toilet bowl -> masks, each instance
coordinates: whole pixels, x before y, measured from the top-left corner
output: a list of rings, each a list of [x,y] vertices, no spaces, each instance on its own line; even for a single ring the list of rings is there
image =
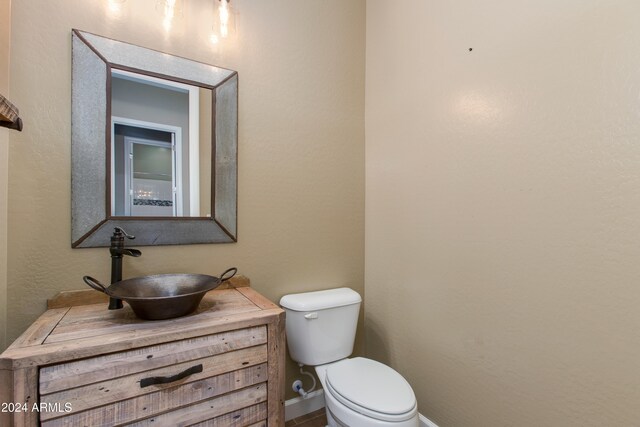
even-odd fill
[[[358,357],[314,367],[325,393],[325,404],[329,426],[361,427],[417,427],[419,422],[416,399],[412,389],[407,381],[398,373],[390,367],[370,359]]]
[[[328,426],[355,427],[419,427],[419,422],[416,398],[408,382],[397,372],[388,366],[373,360],[360,357],[348,358],[352,353],[361,298],[358,293],[348,288],[340,288],[321,291],[286,295],[279,302],[286,312],[286,332],[290,357],[301,366],[314,366],[324,390]]]

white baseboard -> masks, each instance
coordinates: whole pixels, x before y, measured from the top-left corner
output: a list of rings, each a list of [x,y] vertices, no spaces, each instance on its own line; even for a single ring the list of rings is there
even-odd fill
[[[307,398],[299,397],[285,401],[285,421],[287,421],[310,413],[325,407],[324,393],[322,389],[321,389],[308,393]]]
[[[425,417],[421,414],[419,414],[420,427],[438,427],[437,425]]]
[[[310,413],[325,407],[324,393],[322,389],[319,389],[308,394],[306,398],[300,397],[295,398],[285,401],[285,421],[287,421]],[[419,413],[420,427],[438,427],[437,425]]]

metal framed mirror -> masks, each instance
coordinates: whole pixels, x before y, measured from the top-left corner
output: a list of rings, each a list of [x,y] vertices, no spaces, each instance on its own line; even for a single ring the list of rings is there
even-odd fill
[[[109,246],[112,229],[118,225],[136,236],[136,245],[164,245],[206,243],[227,243],[237,241],[237,176],[238,80],[237,72],[73,29],[72,36],[72,248]]]

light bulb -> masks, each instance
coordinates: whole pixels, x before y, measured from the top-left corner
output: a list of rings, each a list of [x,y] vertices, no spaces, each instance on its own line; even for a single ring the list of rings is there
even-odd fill
[[[221,0],[221,3],[219,11],[220,23],[220,33],[223,38],[227,38],[229,34],[229,6],[227,0]]]
[[[172,19],[174,17],[175,13],[176,0],[165,0],[165,17],[171,18]]]
[[[110,15],[116,17],[120,16],[122,14],[123,10],[123,4],[125,0],[108,0],[108,5],[107,9]]]
[[[165,31],[169,33],[173,26],[175,20],[182,16],[183,0],[156,0],[156,11],[162,15],[162,24]]]
[[[176,0],[165,0],[164,13],[163,28],[164,26],[165,31],[170,31],[172,24],[173,19],[175,15],[175,10]]]
[[[212,33],[210,36],[210,40],[213,44],[217,44],[225,39],[236,37],[236,12],[232,6],[230,0],[214,0],[214,9]]]

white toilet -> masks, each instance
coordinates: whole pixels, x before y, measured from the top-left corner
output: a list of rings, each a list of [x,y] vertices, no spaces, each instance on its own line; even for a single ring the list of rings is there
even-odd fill
[[[419,427],[419,422],[416,399],[411,386],[401,375],[388,366],[369,359],[359,357],[348,359],[353,349],[361,298],[358,293],[347,287],[322,291],[285,295],[279,302],[286,312],[286,328],[288,348],[292,359],[302,365],[314,366],[325,393],[325,404],[329,426],[360,427]]]

